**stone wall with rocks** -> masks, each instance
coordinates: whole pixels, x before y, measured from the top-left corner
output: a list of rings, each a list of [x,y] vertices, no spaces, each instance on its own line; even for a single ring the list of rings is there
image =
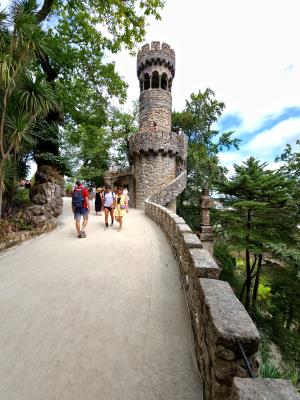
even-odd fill
[[[227,282],[218,281],[220,271],[218,266],[208,250],[204,249],[201,242],[184,220],[165,206],[169,199],[165,194],[175,189],[176,183],[180,182],[180,176],[160,192],[149,197],[145,202],[145,213],[159,225],[165,234],[178,261],[183,286],[190,315],[195,344],[195,352],[198,366],[202,379],[204,400],[268,400],[281,399],[300,400],[290,383],[286,381],[280,381],[256,379],[250,379],[241,350],[243,349],[250,363],[254,374],[258,373],[259,367],[258,358],[259,334],[253,322]],[[264,395],[259,394],[261,389]],[[180,174],[186,179],[185,174]]]
[[[48,166],[44,166],[36,172],[35,182],[30,191],[30,198],[32,205],[26,209],[26,215],[30,223],[41,231],[47,231],[56,227],[58,217],[62,212],[63,208],[64,182],[63,177],[52,167]]]
[[[144,202],[147,197],[164,187],[170,182],[174,180],[176,171],[176,160],[174,156],[164,155],[160,153],[156,155],[149,153],[148,154],[138,155],[136,154],[134,158],[135,182],[135,200],[136,208],[144,209]]]
[[[171,132],[171,119],[172,101],[171,94],[165,90],[159,89],[151,89],[141,93],[139,101],[139,128],[140,132],[148,132],[154,129],[154,123],[158,132]]]
[[[185,162],[187,154],[187,137],[183,134],[179,134],[171,132],[154,132],[149,131],[149,132],[138,133],[133,135],[129,137],[129,154],[132,159],[135,153],[136,155],[151,153],[156,154],[160,153],[178,157],[184,162]]]
[[[176,199],[179,194],[182,193],[186,186],[187,179],[187,175],[186,171],[183,171],[180,175],[171,181],[171,183],[166,185],[162,186],[161,190],[154,194],[151,198],[155,203],[167,205],[174,199]]]

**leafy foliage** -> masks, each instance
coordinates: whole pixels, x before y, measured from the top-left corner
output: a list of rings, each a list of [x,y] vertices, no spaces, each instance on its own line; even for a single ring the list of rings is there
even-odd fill
[[[250,296],[252,279],[255,278],[255,284],[253,290],[252,304],[255,304],[258,292],[260,272],[265,254],[270,251],[271,246],[280,243],[285,243],[291,246],[296,243],[297,227],[297,221],[299,221],[299,210],[294,200],[294,182],[279,173],[265,169],[267,163],[261,163],[251,156],[243,165],[235,165],[235,175],[219,184],[219,191],[225,195],[224,202],[226,208],[219,213],[219,224],[228,242],[237,250],[245,250],[246,280],[245,284],[246,294],[246,308],[250,309]]]
[[[51,47],[45,34],[37,23],[35,15],[37,8],[35,1],[29,0],[24,0],[12,3],[10,16],[2,11],[1,17],[0,34],[2,44],[0,52],[0,109],[1,113],[0,128],[0,217],[2,206],[2,193],[4,189],[4,172],[5,164],[12,154],[19,152],[22,142],[33,143],[35,138],[34,127],[37,121],[45,116],[49,111],[58,109],[58,103],[52,88],[40,74],[35,76],[29,72],[34,66],[37,55],[43,59],[46,57],[46,53]]]
[[[225,104],[215,99],[215,94],[211,89],[207,88],[203,93],[200,91],[196,94],[191,94],[190,99],[186,101],[186,108],[181,112],[174,112],[172,115],[172,129],[175,131],[180,129],[188,136],[188,148],[187,169],[188,179],[187,188],[184,193],[180,196],[178,203],[178,213],[195,227],[195,222],[197,220],[199,196],[205,184],[208,184],[211,189],[214,187],[216,182],[226,175],[226,168],[222,167],[218,158],[218,153],[225,148],[229,148],[233,146],[238,149],[238,139],[232,139],[232,132],[221,133],[213,127],[225,108]]]
[[[161,0],[110,0],[82,1],[44,0],[40,8],[35,0],[12,1],[9,10],[0,12],[0,137],[0,210],[2,201],[2,192],[4,187],[3,164],[12,154],[16,160],[29,160],[32,156],[40,168],[44,165],[54,166],[62,174],[73,175],[71,170],[78,161],[78,154],[82,155],[82,175],[100,176],[107,165],[109,157],[106,143],[111,110],[110,104],[112,98],[117,98],[121,102],[125,101],[127,85],[117,73],[113,62],[108,61],[109,54],[117,52],[124,46],[133,52],[135,45],[144,38],[147,17],[152,16],[159,20],[159,11],[165,2]],[[96,133],[105,150],[101,152],[92,151],[87,157],[88,147],[85,138],[91,138],[89,131]],[[70,130],[82,133],[83,137],[74,143],[74,133],[70,134]],[[125,149],[121,138],[118,152]],[[67,150],[76,150],[76,157]],[[65,122],[66,129],[61,126]],[[78,145],[82,146],[78,152]]]

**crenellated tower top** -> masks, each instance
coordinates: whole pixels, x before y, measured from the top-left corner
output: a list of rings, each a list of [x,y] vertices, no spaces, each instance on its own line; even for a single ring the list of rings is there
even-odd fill
[[[140,89],[140,132],[147,132],[155,130],[162,132],[171,132],[171,119],[172,99],[171,95],[173,79],[175,74],[175,52],[168,44],[157,41],[152,41],[151,46],[147,44],[142,47],[137,56],[137,72]]]
[[[138,53],[137,58],[137,75],[140,80],[140,75],[142,71],[146,66],[157,65],[162,65],[168,69],[171,73],[173,79],[175,75],[175,52],[168,44],[164,43],[161,44],[160,41],[153,41],[150,46],[149,44],[145,44]]]

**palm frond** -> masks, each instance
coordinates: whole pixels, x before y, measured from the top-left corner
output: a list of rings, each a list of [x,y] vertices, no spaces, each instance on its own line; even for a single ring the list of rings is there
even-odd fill
[[[3,191],[6,191],[9,186],[11,185],[15,178],[15,167],[10,157],[6,160],[2,173],[0,177],[0,184],[2,187]]]
[[[18,150],[21,143],[25,142],[33,144],[34,142],[34,133],[33,129],[34,125],[34,122],[29,113],[23,112],[20,110],[19,112],[12,115],[8,115],[5,121],[5,131],[7,136],[9,136],[9,142],[13,144],[14,149]]]
[[[50,84],[39,74],[34,80],[30,76],[26,76],[24,79],[22,91],[20,91],[20,96],[21,106],[23,110],[31,115],[37,116],[41,115],[45,115],[51,111],[58,110],[59,106],[57,101],[53,90]]]

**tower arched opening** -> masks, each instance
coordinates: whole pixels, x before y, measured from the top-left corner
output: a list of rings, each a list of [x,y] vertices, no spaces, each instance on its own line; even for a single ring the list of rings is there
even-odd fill
[[[158,89],[159,87],[159,75],[158,71],[154,71],[152,74],[151,87],[153,89]]]
[[[145,73],[144,76],[144,90],[146,90],[150,89],[150,77],[148,73]]]
[[[161,77],[161,89],[166,90],[168,89],[168,78],[166,73],[163,73]]]
[[[168,81],[168,89],[171,93],[172,83],[172,79],[171,77]]]

